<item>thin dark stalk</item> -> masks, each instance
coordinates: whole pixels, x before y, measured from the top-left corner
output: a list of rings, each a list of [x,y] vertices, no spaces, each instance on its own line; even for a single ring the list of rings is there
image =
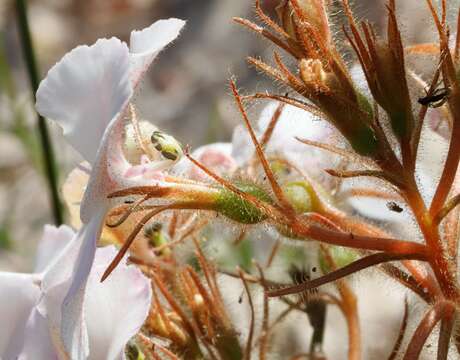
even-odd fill
[[[50,195],[50,200],[52,208],[54,221],[56,225],[62,224],[63,220],[62,209],[59,197],[58,186],[58,175],[53,148],[48,131],[47,125],[45,120],[42,116],[38,114],[38,128],[39,136],[41,141],[46,179],[47,179]],[[38,70],[35,58],[29,26],[25,1],[23,0],[16,0],[16,13],[22,47],[32,90],[34,98],[39,84],[39,79]]]
[[[406,297],[405,302],[404,313],[399,332],[398,336],[395,343],[392,351],[388,359],[386,360],[394,360],[398,356],[402,343],[407,328],[409,311],[408,301]]]

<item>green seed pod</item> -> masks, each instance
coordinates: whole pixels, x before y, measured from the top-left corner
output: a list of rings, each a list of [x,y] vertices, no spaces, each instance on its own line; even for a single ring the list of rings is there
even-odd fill
[[[329,252],[335,263],[337,268],[341,268],[357,260],[359,257],[358,253],[354,250],[349,248],[338,246],[329,246]],[[332,270],[329,264],[326,260],[322,251],[319,251],[319,262],[322,272],[326,274],[332,271]]]
[[[215,209],[224,216],[239,223],[246,224],[256,224],[266,219],[266,215],[259,209],[251,203],[226,188],[222,188],[217,198],[215,205]],[[268,203],[272,203],[272,199],[266,191],[257,185],[248,183],[233,184],[240,190],[255,197],[260,200]]]

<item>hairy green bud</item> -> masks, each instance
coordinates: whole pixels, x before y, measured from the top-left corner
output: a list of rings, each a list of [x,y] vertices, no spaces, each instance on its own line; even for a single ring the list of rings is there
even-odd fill
[[[256,224],[266,219],[266,215],[261,210],[251,203],[233,192],[223,187],[220,191],[215,204],[215,209],[224,216],[239,223],[246,224]],[[268,203],[272,203],[272,199],[266,191],[257,185],[249,183],[236,183],[235,186],[240,190],[255,197],[260,200]]]

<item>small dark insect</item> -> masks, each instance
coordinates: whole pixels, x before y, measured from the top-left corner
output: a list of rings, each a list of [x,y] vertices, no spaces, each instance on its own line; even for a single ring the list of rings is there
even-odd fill
[[[418,99],[418,103],[424,106],[427,106],[431,108],[436,108],[442,106],[447,100],[450,94],[450,89],[447,87],[443,88],[440,88],[435,90],[432,95],[428,95],[424,97],[422,97]]]
[[[397,203],[393,202],[389,202],[386,204],[389,210],[392,211],[399,213],[401,213],[403,210]]]
[[[316,267],[312,267],[311,271],[315,273],[317,270],[317,268]]]

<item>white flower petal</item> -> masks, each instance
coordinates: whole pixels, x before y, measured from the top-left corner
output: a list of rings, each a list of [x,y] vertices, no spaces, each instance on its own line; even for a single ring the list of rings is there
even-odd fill
[[[93,167],[80,207],[80,216],[83,223],[89,223],[94,216],[99,213],[101,208],[107,208],[110,202],[107,198],[108,194],[123,187],[127,187],[134,184],[125,179],[124,175],[130,166],[124,157],[122,149],[123,125],[123,114],[120,114],[109,123],[101,141],[97,158]]]
[[[134,266],[127,266],[124,260],[105,282],[100,283],[101,276],[117,252],[113,246],[97,249],[94,265],[89,278],[85,302],[85,315],[90,344],[90,359],[99,360],[121,358],[125,346],[129,339],[139,331],[148,314],[151,302],[151,288],[150,281]]]
[[[243,125],[239,125],[234,128],[232,136],[232,151],[231,155],[235,160],[240,167],[249,160],[253,156],[254,152],[254,147],[251,141],[250,134],[249,136],[247,129]]]
[[[390,210],[387,205],[389,200],[366,197],[354,196],[348,200],[350,205],[362,215],[372,219],[383,221],[400,222],[411,222],[410,209],[406,208],[403,202],[396,202],[403,210],[400,214]],[[375,182],[369,182],[358,181],[354,182],[350,182],[346,185],[341,186],[343,190],[351,189],[358,184],[367,184],[367,188],[378,188],[384,191],[385,187]]]
[[[65,247],[72,239],[75,234],[73,230],[70,227],[63,225],[58,228],[54,226],[49,225],[45,225],[44,229],[44,233],[41,240],[38,245],[37,250],[35,272],[40,272],[45,271],[46,267],[50,265],[59,255]]]
[[[84,291],[88,274],[91,268],[95,250],[96,241],[99,236],[101,219],[96,217],[93,221],[83,226],[61,253],[57,259],[46,269],[41,286],[42,294],[41,300],[37,305],[37,309],[47,320],[49,333],[55,349],[59,349],[63,356],[75,359],[85,359],[89,352],[86,328],[83,322],[83,303]]]
[[[20,351],[23,345],[24,339],[24,332],[27,321],[34,306],[38,300],[40,295],[39,283],[40,279],[38,275],[0,272],[0,317],[2,325],[0,327],[0,359],[14,359]]]
[[[298,142],[295,137],[305,138],[317,141],[324,141],[329,140],[334,131],[332,127],[325,121],[320,119],[311,113],[294,106],[286,105],[283,110],[279,118],[267,148],[273,147],[275,151],[288,148],[294,150],[301,148],[305,150],[305,146]],[[279,104],[278,102],[271,102],[263,109],[258,122],[259,132],[262,133],[266,130]]]
[[[323,182],[328,180],[324,175],[323,169],[327,167],[333,167],[336,162],[336,157],[322,150],[303,144],[296,139],[296,137],[332,144],[336,144],[340,142],[341,136],[332,126],[325,121],[320,119],[311,113],[297,107],[286,105],[283,110],[273,131],[271,138],[265,148],[266,152],[276,153],[281,155],[301,169],[305,171],[311,176],[315,176],[317,181]],[[241,126],[237,126],[234,131],[232,139],[232,155],[239,165],[243,164],[253,156],[255,151],[247,130]],[[261,112],[255,131],[259,137],[265,132],[270,123],[279,103],[272,101]]]
[[[27,323],[25,331],[25,339],[24,346],[17,360],[58,360],[59,358],[50,337],[46,318],[35,308],[32,312]]]
[[[126,44],[115,38],[98,40],[93,46],[79,46],[66,55],[48,73],[47,77],[42,82],[37,92],[37,102],[36,106],[39,113],[54,120],[62,127],[67,138],[74,148],[82,154],[85,159],[93,164],[103,135],[109,123],[126,105],[132,94],[132,88],[129,79],[129,52]]]
[[[70,286],[65,286],[67,290],[60,309],[62,316],[60,326],[61,337],[64,343],[64,347],[72,359],[80,359],[87,355],[88,342],[86,329],[83,323],[84,319],[83,305],[88,277],[93,264],[96,250],[96,244],[101,232],[102,223],[107,209],[102,208],[91,220],[88,224],[83,227],[78,234],[75,241],[80,245],[78,253],[78,257],[72,267],[73,269]]]
[[[173,18],[165,20],[160,20],[151,25],[151,26],[140,31],[133,31],[131,34],[130,41],[131,79],[134,87],[138,84],[143,74],[148,68],[154,59],[164,47],[177,38],[181,30],[185,24],[185,21],[178,19]]]

